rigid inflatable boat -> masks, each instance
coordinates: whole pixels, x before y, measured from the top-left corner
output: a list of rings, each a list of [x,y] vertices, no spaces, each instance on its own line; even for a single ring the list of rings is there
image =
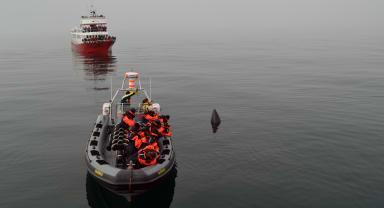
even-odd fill
[[[113,94],[111,88],[111,100],[103,105],[102,112],[97,118],[86,146],[85,153],[86,162],[89,173],[108,189],[118,193],[126,193],[134,195],[140,194],[152,189],[155,185],[160,184],[165,177],[170,173],[175,164],[175,155],[171,137],[169,136],[162,136],[156,140],[159,148],[159,153],[156,164],[142,167],[128,158],[136,157],[133,155],[128,155],[120,150],[111,149],[111,142],[118,137],[123,141],[126,137],[124,131],[121,127],[123,114],[133,108],[137,111],[134,121],[140,125],[145,122],[142,116],[145,112],[142,100],[146,99],[151,102],[151,93],[142,88],[138,73],[134,72],[127,72],[123,80],[120,88]],[[125,93],[132,91],[136,91],[128,103],[121,103],[120,99]],[[160,114],[160,104],[154,103],[147,107]],[[128,86],[125,84],[128,80]],[[123,143],[126,146],[130,144]]]

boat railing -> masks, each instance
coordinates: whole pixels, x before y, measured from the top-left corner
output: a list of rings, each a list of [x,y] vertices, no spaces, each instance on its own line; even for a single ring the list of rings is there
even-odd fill
[[[99,16],[81,16],[82,19],[105,19],[106,17],[102,15],[97,15]]]
[[[142,106],[145,98],[146,102],[151,102],[151,80],[149,79],[150,89],[149,93],[142,87],[140,79],[141,78],[137,79],[137,88],[131,89],[133,88],[126,88],[124,83],[128,80],[126,76],[122,81],[121,87],[116,90],[114,94],[112,88],[112,78],[111,81],[111,98],[109,102],[110,104],[110,119],[115,118],[121,117],[125,112],[132,108],[135,108],[137,113],[143,112]],[[122,99],[121,99],[125,93],[134,90],[135,90],[135,94],[130,97],[129,101],[125,101],[128,103],[122,103]]]

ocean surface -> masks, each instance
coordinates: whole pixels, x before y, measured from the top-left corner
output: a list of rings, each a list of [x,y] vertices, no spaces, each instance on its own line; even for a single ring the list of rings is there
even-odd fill
[[[72,53],[69,41],[58,39],[53,44],[3,45],[0,49],[0,170],[0,208],[34,207],[184,207],[347,207],[384,207],[384,42],[382,38],[267,38],[248,40],[199,40],[175,41],[141,44],[130,42],[119,42],[119,36],[111,56],[105,57],[86,57]],[[84,151],[93,123],[101,111],[103,103],[109,99],[111,79],[115,88],[120,85],[123,74],[131,70],[139,72],[143,78],[152,77],[152,98],[160,103],[163,113],[170,115],[177,160],[177,167],[169,180],[162,187],[138,198],[131,203],[125,198],[106,190],[88,176],[84,159]],[[213,109],[217,109],[222,121],[217,133],[212,133],[210,118]]]

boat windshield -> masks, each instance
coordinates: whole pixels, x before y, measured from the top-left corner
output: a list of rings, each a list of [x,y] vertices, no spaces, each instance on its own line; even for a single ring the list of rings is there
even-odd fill
[[[114,104],[113,108],[116,109],[115,112],[112,112],[114,116],[115,119],[120,118],[121,118],[123,114],[133,108],[135,109],[137,114],[140,114],[144,112],[143,100],[146,98],[147,98],[145,94],[143,92],[139,91],[138,92],[131,96],[130,99],[129,104],[127,101],[123,102],[123,96],[126,94],[122,92],[118,94],[117,98],[116,96],[116,101]]]

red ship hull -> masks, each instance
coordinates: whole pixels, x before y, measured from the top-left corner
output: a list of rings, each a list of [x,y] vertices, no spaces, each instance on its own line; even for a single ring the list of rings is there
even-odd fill
[[[100,54],[108,53],[110,50],[115,41],[113,40],[109,40],[111,41],[107,41],[92,43],[87,43],[77,44],[71,43],[72,45],[72,50],[73,50],[79,53],[86,54],[91,54],[95,53]]]

